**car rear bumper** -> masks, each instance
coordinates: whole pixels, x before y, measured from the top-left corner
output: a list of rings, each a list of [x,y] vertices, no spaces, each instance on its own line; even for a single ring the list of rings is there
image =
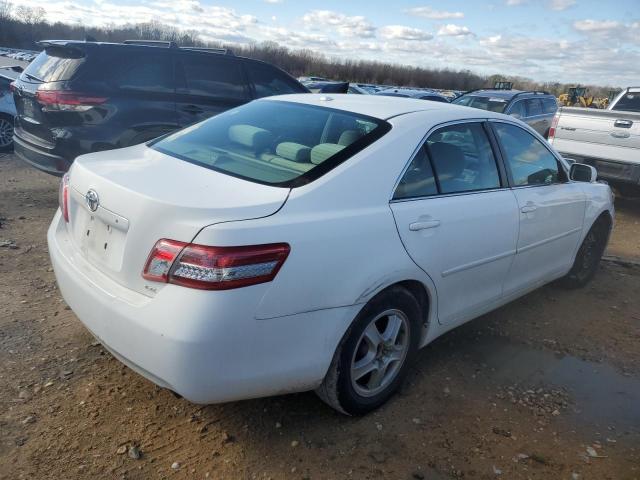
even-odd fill
[[[71,162],[60,156],[46,151],[36,146],[14,134],[14,153],[22,160],[34,167],[44,172],[57,176],[61,176],[70,168]]]
[[[628,183],[626,184],[640,185],[640,164],[635,164],[615,161],[599,158],[568,154],[560,152],[562,156],[569,160],[590,165],[594,167],[598,172],[598,178],[613,182]]]
[[[263,320],[255,319],[255,307],[264,293],[265,285],[218,292],[196,290],[173,285],[160,285],[156,295],[151,297],[129,290],[107,277],[86,261],[72,243],[58,210],[48,231],[48,244],[54,270],[62,296],[80,320],[104,346],[129,367],[156,384],[169,389],[196,403],[216,403],[313,389],[319,385],[328,369],[339,340],[360,307],[356,305]]]

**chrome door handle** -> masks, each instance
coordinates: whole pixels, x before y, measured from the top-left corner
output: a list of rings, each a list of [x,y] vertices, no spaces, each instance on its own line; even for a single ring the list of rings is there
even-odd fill
[[[623,128],[631,128],[632,124],[633,126],[633,121],[621,119],[619,119],[614,122],[614,127]]]
[[[411,223],[409,226],[409,230],[412,231],[416,231],[438,227],[440,225],[440,221],[438,220],[433,220],[431,221],[424,221]]]
[[[524,213],[529,213],[533,212],[537,210],[537,207],[534,205],[526,205],[521,208],[521,212]]]

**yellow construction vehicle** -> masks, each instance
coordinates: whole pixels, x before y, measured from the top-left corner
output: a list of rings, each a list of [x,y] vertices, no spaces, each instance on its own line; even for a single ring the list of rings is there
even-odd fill
[[[584,107],[599,108],[598,104],[594,102],[594,96],[588,96],[588,89],[585,87],[575,86],[577,87],[570,87],[567,93],[561,94],[558,98],[559,103],[563,106],[571,106]]]

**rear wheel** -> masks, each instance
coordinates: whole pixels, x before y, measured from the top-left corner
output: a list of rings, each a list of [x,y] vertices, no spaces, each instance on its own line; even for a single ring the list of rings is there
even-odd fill
[[[606,247],[609,233],[610,223],[605,217],[600,217],[591,228],[587,234],[577,254],[572,268],[566,276],[562,280],[563,285],[569,288],[578,288],[584,286],[592,279],[596,272],[600,261]]]
[[[13,150],[13,131],[14,127],[13,122],[13,118],[8,115],[0,114],[0,152],[7,152]]]
[[[383,291],[371,300],[358,315],[341,342],[335,354],[331,365],[322,385],[316,391],[321,399],[337,410],[350,415],[362,415],[377,408],[387,401],[399,388],[417,351],[421,325],[421,315],[419,303],[411,293],[402,287],[396,286]]]

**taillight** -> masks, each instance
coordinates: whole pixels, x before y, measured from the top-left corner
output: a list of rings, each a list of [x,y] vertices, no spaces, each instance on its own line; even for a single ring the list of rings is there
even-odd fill
[[[547,140],[550,142],[554,139],[556,130],[559,120],[560,115],[560,111],[558,111],[554,116],[552,120],[551,125],[549,129]]]
[[[105,103],[108,99],[105,97],[95,96],[69,91],[37,90],[36,93],[36,101],[42,105],[44,111],[86,111],[95,106]]]
[[[59,205],[65,222],[69,223],[69,176],[67,172],[62,178],[60,183],[59,190]]]
[[[237,288],[272,281],[285,261],[290,251],[289,245],[285,243],[232,247],[218,247],[190,244],[161,238],[154,246],[147,260],[142,276],[148,280],[175,284],[193,288],[209,290],[223,290]]]

